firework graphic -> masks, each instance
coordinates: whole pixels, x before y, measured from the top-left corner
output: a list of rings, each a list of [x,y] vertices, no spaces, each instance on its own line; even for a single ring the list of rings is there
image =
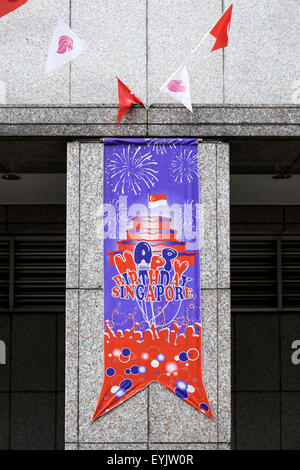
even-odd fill
[[[163,155],[167,153],[169,149],[176,149],[178,144],[179,145],[182,141],[182,139],[178,138],[146,138],[145,141],[147,143],[147,147],[151,148],[152,151],[156,153],[156,155]]]
[[[198,164],[198,157],[197,153],[193,150],[188,149],[184,149],[184,150],[176,154],[171,163],[170,168],[170,172],[174,182],[179,183],[188,183],[192,182],[195,177],[199,177]]]
[[[196,236],[197,236],[200,229],[200,218],[201,220],[200,211],[200,204],[194,200],[190,199],[185,202],[184,207],[184,221],[183,223],[185,239],[189,242],[195,241]]]
[[[149,189],[154,187],[158,179],[156,175],[158,172],[155,167],[157,163],[149,152],[142,151],[140,145],[139,147],[128,145],[127,147],[123,147],[119,152],[115,152],[111,160],[107,165],[109,177],[111,181],[112,189],[114,193],[123,195],[130,193],[137,195],[141,194],[144,185]]]
[[[120,237],[124,237],[127,230],[130,227],[131,223],[131,219],[128,214],[127,200],[127,196],[118,196],[120,197],[115,197],[110,199],[110,205],[114,207],[115,208],[116,224],[119,234]],[[121,236],[120,231],[124,232]]]

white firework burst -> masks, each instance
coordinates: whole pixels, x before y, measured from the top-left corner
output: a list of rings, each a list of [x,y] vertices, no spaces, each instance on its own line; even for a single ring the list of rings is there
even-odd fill
[[[156,155],[164,155],[167,153],[168,149],[176,149],[177,145],[183,140],[179,138],[146,138],[145,140],[147,144],[147,147],[151,148],[154,153],[155,151]]]
[[[179,183],[192,182],[195,177],[199,177],[198,156],[195,150],[184,149],[184,150],[176,154],[171,163],[170,168],[170,172],[175,182]]]
[[[110,204],[115,208],[116,214],[116,219],[117,227],[120,232],[120,228],[123,227],[123,230],[126,232],[128,228],[129,228],[131,223],[131,219],[128,214],[127,201],[125,207],[121,202],[122,198],[127,200],[128,199],[124,196],[120,196],[111,199]],[[121,238],[126,235],[120,235]]]
[[[158,164],[153,158],[150,152],[144,153],[141,151],[141,147],[132,147],[129,145],[119,152],[115,152],[111,160],[107,166],[108,170],[108,175],[114,192],[118,194],[124,194],[131,192],[135,195],[139,195],[142,191],[144,185],[149,189],[154,187],[158,179],[156,175],[158,172],[154,167]]]

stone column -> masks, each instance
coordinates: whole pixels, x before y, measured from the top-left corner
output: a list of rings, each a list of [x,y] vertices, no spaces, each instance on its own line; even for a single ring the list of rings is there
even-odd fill
[[[102,201],[103,171],[103,144],[95,143],[81,143],[75,142],[68,144],[67,225],[66,367],[66,416],[65,433],[66,449],[160,450],[187,449],[230,449],[230,392],[230,280],[229,257],[230,253],[229,236],[229,149],[227,144],[216,142],[199,144],[200,185],[203,227],[203,241],[201,250],[203,343],[203,378],[215,418],[214,422],[156,382],[94,422],[90,422],[99,394],[103,375],[103,244],[99,236],[100,224],[100,205]]]

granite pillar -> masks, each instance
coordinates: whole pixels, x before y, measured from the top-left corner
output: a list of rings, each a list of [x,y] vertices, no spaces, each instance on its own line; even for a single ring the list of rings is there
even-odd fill
[[[103,144],[96,142],[73,142],[68,145],[67,214],[67,249],[66,402],[65,440],[67,449],[123,449],[134,450],[211,449],[228,448],[230,443],[230,299],[229,244],[229,148],[227,144],[216,142],[199,144],[200,185],[203,231],[201,252],[203,331],[203,378],[216,421],[211,420],[155,382],[147,388],[94,422],[90,421],[98,397],[103,377],[103,245],[100,234],[100,206],[102,201],[103,173]]]

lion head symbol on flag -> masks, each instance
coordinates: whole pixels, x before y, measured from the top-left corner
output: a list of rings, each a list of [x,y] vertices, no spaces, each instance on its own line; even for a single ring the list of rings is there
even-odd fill
[[[73,40],[71,37],[64,35],[59,38],[59,46],[57,52],[59,54],[65,54],[68,48],[69,51],[73,50]]]
[[[185,86],[183,81],[181,80],[171,80],[168,84],[167,86],[169,91],[170,91],[174,93],[178,93],[183,92],[183,94],[186,90],[186,86]]]

